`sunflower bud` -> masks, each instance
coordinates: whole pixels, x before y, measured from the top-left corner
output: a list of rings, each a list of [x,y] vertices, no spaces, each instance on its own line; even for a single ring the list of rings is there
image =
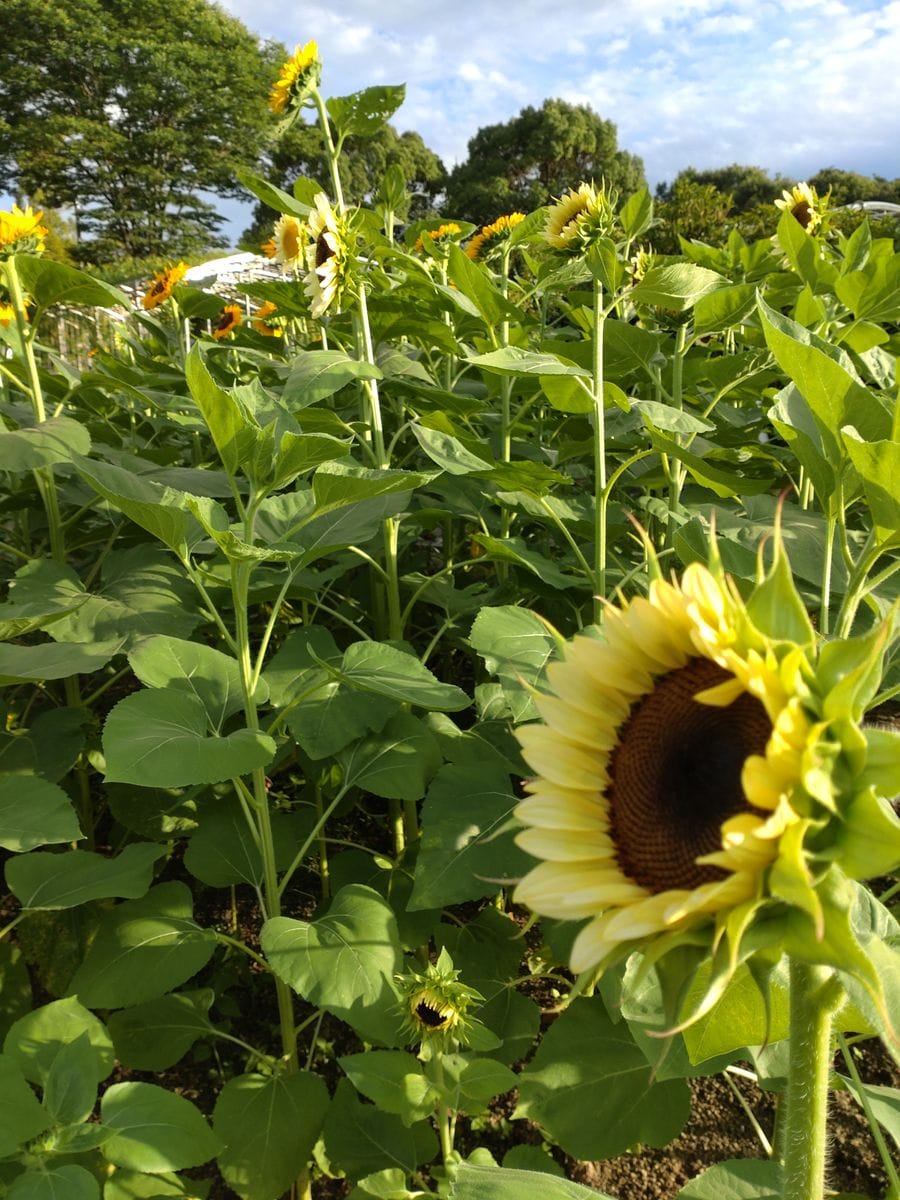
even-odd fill
[[[483,1003],[484,997],[474,989],[460,982],[449,953],[443,948],[435,964],[430,964],[423,973],[412,972],[396,977],[401,991],[404,1018],[403,1031],[410,1042],[418,1042],[423,1049],[447,1051],[455,1046],[469,1046],[475,1049],[487,1049],[497,1045],[497,1039],[468,1010]]]

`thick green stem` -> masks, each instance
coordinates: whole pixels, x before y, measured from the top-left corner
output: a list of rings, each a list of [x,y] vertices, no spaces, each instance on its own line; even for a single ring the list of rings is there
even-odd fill
[[[607,484],[607,472],[605,446],[604,377],[604,333],[605,315],[603,309],[603,288],[601,282],[595,278],[594,285],[592,364],[593,432],[594,466],[594,622],[602,623],[603,603],[606,596],[607,544],[606,506],[604,500]]]
[[[325,143],[329,164],[333,192],[337,210],[342,213],[345,209],[345,205],[338,164],[339,150],[335,146],[331,130],[330,120],[320,93],[315,88],[310,92],[316,107],[320,125]]]
[[[668,505],[668,517],[666,535],[667,544],[671,547],[674,541],[674,536],[677,526],[676,517],[681,511],[681,494],[687,469],[674,457],[671,462],[670,471]],[[683,410],[683,364],[686,340],[686,326],[682,325],[677,328],[672,361],[672,390],[670,403],[676,409]]]
[[[785,1099],[785,1124],[782,1200],[824,1200],[827,1147],[827,1114],[831,1049],[832,1015],[841,993],[839,985],[830,969],[793,960],[790,964],[790,1058],[788,1083]]]

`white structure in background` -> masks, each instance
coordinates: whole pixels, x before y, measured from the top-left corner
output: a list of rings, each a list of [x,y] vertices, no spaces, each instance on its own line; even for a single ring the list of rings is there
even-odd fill
[[[275,260],[249,252],[238,252],[225,257],[212,260],[189,268],[183,277],[184,282],[205,290],[226,293],[232,290],[236,284],[264,280],[278,280],[283,278],[283,273]]]
[[[857,201],[840,206],[836,211],[862,211],[872,216],[878,217],[883,216],[900,216],[900,204],[889,202],[873,200]]]

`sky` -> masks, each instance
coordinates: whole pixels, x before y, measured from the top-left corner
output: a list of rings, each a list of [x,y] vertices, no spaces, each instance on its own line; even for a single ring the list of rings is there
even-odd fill
[[[326,97],[382,83],[407,83],[407,99],[393,120],[399,130],[416,129],[449,168],[466,157],[468,140],[484,125],[503,122],[550,96],[588,105],[617,125],[619,146],[642,157],[651,188],[689,165],[700,169],[740,162],[800,180],[828,165],[892,178],[900,174],[900,0],[581,0],[569,5],[540,0],[428,0],[342,0],[328,4],[279,0],[220,0],[221,5],[257,34],[283,42],[289,49],[315,38],[324,64],[321,90]]]

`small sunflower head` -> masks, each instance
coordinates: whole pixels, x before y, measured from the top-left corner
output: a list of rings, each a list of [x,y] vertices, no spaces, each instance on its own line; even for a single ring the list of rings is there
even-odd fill
[[[483,226],[470,240],[465,251],[469,258],[475,260],[488,257],[492,252],[501,248],[508,239],[513,229],[525,219],[525,214],[517,211],[510,214],[502,215],[493,222]]]
[[[154,309],[171,297],[172,291],[175,286],[183,277],[188,269],[187,264],[182,261],[155,274],[142,299],[142,307],[147,311]]]
[[[263,336],[278,337],[283,336],[284,330],[277,322],[275,315],[278,311],[276,303],[266,300],[251,315],[251,323],[253,328]]]
[[[443,948],[436,963],[429,964],[424,972],[411,972],[397,977],[403,1014],[403,1032],[409,1041],[431,1049],[448,1050],[455,1044],[481,1049],[498,1044],[492,1034],[469,1011],[483,1003],[484,997],[474,989],[460,982],[449,953]]]
[[[461,227],[455,222],[443,223],[436,228],[423,230],[423,235],[417,238],[414,247],[417,253],[425,253],[426,248],[423,236],[428,239],[428,252],[433,256],[442,256],[446,259],[447,246],[458,239],[462,232]]]
[[[40,255],[44,250],[44,241],[50,231],[40,223],[43,216],[42,212],[34,213],[30,205],[23,211],[14,203],[10,211],[0,211],[0,258],[8,257],[14,254],[22,253]]]
[[[775,206],[793,216],[798,223],[812,235],[816,233],[822,223],[826,207],[824,200],[819,197],[815,188],[805,182],[795,184],[791,189],[784,189],[782,199],[775,199]]]
[[[263,247],[265,253],[276,260],[282,267],[302,269],[305,261],[305,251],[308,241],[308,232],[306,224],[293,215],[284,214],[275,222],[272,239]]]
[[[572,255],[583,254],[598,238],[608,238],[614,230],[616,218],[615,211],[618,197],[615,191],[607,189],[605,183],[598,189],[593,184],[583,183],[576,189],[569,190],[548,210],[544,238],[553,248]]]
[[[293,55],[283,64],[278,80],[273,84],[268,101],[268,107],[274,113],[278,114],[288,111],[297,112],[313,89],[317,87],[321,77],[321,63],[318,56],[318,47],[316,42],[311,40],[304,46],[296,48]]]
[[[0,326],[7,328],[15,319],[15,310],[10,304],[0,300]]]
[[[586,921],[572,945],[571,966],[576,973],[608,965],[635,950],[657,957],[682,944],[721,950],[719,984],[733,973],[752,925],[756,949],[769,949],[800,914],[811,922],[803,950],[814,961],[828,961],[825,934],[834,882],[884,873],[900,864],[900,823],[886,802],[900,782],[900,739],[893,735],[894,767],[885,771],[890,733],[861,730],[863,707],[875,694],[889,629],[884,625],[867,639],[817,644],[776,533],[775,559],[746,600],[723,571],[714,550],[708,567],[692,562],[679,581],[652,580],[648,594],[607,608],[601,637],[577,636],[546,673],[552,694],[536,696],[541,722],[517,730],[524,758],[536,774],[515,813],[527,827],[516,840],[541,862],[518,883],[515,900],[548,917]]]
[[[215,340],[219,341],[230,335],[243,321],[243,316],[241,308],[235,304],[224,306],[213,329],[212,335]]]
[[[335,211],[325,194],[320,192],[315,197],[308,224],[308,240],[305,251],[307,271],[305,290],[311,302],[311,313],[314,318],[319,318],[329,311],[339,309],[348,291],[351,278],[351,234],[347,217]]]

